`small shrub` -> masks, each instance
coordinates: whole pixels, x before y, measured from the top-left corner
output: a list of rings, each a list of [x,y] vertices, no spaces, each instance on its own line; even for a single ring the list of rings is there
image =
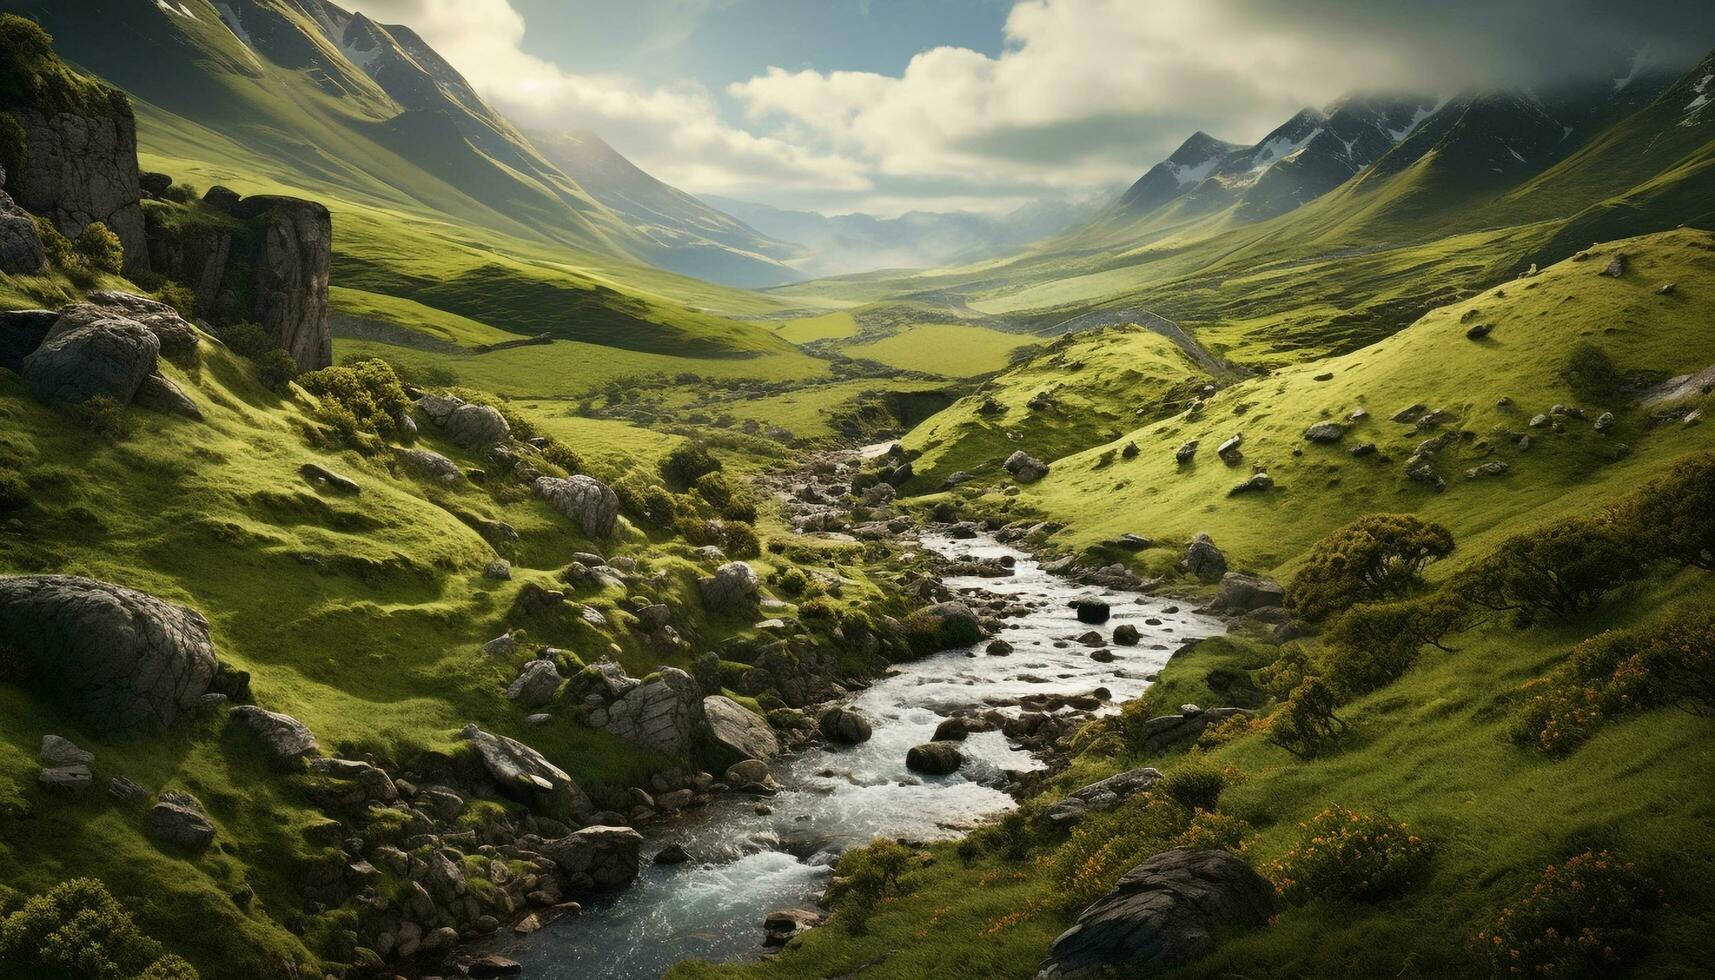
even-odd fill
[[[318,415],[339,433],[342,441],[357,448],[372,450],[374,437],[388,441],[399,436],[398,419],[410,411],[411,403],[390,365],[380,359],[369,359],[347,366],[332,366],[301,375],[297,379],[300,385],[322,400]]]
[[[1562,378],[1576,397],[1583,401],[1602,403],[1612,402],[1621,393],[1624,377],[1604,348],[1586,340],[1575,344],[1568,353],[1560,373]]]
[[[1401,893],[1425,870],[1434,852],[1429,844],[1410,832],[1406,825],[1381,816],[1362,814],[1335,804],[1300,826],[1300,841],[1280,859],[1267,865],[1263,873],[1273,882],[1282,900],[1295,905],[1319,898],[1373,900]]]
[[[300,375],[296,360],[283,348],[272,348],[255,359],[259,382],[271,390],[278,392],[284,392],[289,384]]]
[[[83,261],[71,240],[61,233],[51,219],[38,215],[31,216],[49,262],[63,270],[73,266],[83,266]]]
[[[736,520],[728,520],[723,523],[721,531],[721,547],[727,556],[734,559],[747,559],[756,558],[761,555],[760,541],[752,524]]]
[[[171,306],[183,317],[189,319],[193,317],[196,298],[195,293],[189,288],[168,280],[163,279],[153,292],[158,300]]]
[[[1511,538],[1457,579],[1455,586],[1461,596],[1475,605],[1497,611],[1512,611],[1521,627],[1531,624],[1539,614],[1549,613],[1561,618],[1572,618],[1594,610],[1606,594],[1641,577],[1645,563],[1634,542],[1627,541],[1609,519],[1573,520]]]
[[[1075,914],[1112,889],[1120,877],[1142,861],[1171,848],[1173,842],[1190,828],[1191,814],[1169,800],[1152,793],[1141,801],[1129,802],[1111,813],[1088,815],[1044,862],[1052,882],[1056,905],[1065,913]]]
[[[895,840],[877,838],[867,847],[847,851],[837,863],[835,873],[836,879],[843,879],[843,886],[835,907],[848,930],[854,933],[864,933],[871,914],[884,899],[901,891],[900,879],[909,866],[913,853]]]
[[[161,945],[141,932],[128,913],[97,879],[82,878],[65,881],[46,893],[28,899],[21,908],[0,920],[0,975],[41,980],[197,980],[198,974],[185,960],[165,952]]]
[[[87,225],[74,241],[74,246],[78,254],[91,269],[116,275],[122,271],[124,260],[124,249],[119,237],[102,222],[96,221]]]
[[[1254,829],[1246,822],[1234,816],[1201,810],[1194,813],[1188,827],[1171,843],[1174,848],[1207,849],[1221,849],[1237,854],[1243,852]]]
[[[253,360],[278,346],[259,325],[251,322],[236,322],[219,328],[217,334],[221,342],[235,353],[243,357]]]
[[[88,399],[72,407],[71,412],[75,421],[103,441],[114,443],[122,441],[130,434],[131,425],[126,406],[110,396],[100,395]]]
[[[1316,667],[1301,645],[1285,648],[1276,659],[1261,670],[1261,679],[1268,694],[1274,701],[1284,701],[1299,687],[1306,678],[1316,673]]]
[[[1333,747],[1347,727],[1334,713],[1339,701],[1331,685],[1320,677],[1311,676],[1305,678],[1291,693],[1278,710],[1266,720],[1269,741],[1304,759],[1324,753]]]
[[[1160,792],[1189,810],[1215,810],[1221,794],[1229,784],[1230,777],[1236,774],[1236,769],[1230,773],[1200,753],[1193,752],[1161,778],[1153,789]]]
[[[177,182],[170,185],[163,196],[168,200],[182,204],[188,204],[198,200],[200,196],[195,186],[187,182]]]
[[[1715,571],[1715,454],[1704,453],[1676,464],[1668,474],[1633,494],[1620,510],[1618,521],[1629,533],[1637,535],[1639,551],[1707,571]]]
[[[721,470],[722,464],[710,454],[705,446],[699,441],[691,440],[678,445],[661,462],[659,468],[663,477],[671,485],[682,488],[692,487],[701,477]]]
[[[1698,715],[1715,714],[1715,613],[1701,612],[1668,616],[1656,622],[1628,630],[1606,632],[1580,643],[1560,666],[1546,676],[1527,682],[1523,689],[1531,695],[1522,708],[1512,731],[1515,740],[1556,756],[1566,755],[1591,737],[1606,722],[1625,714],[1673,705]]]
[[[1543,976],[1576,980],[1614,976],[1639,945],[1643,911],[1660,904],[1660,892],[1650,887],[1634,866],[1605,851],[1585,851],[1558,865],[1549,865],[1527,896],[1500,911],[1491,925],[1475,934],[1473,946],[1494,977]]]
[[[794,566],[787,566],[770,572],[766,580],[773,590],[779,594],[791,597],[803,596],[810,587],[810,580],[803,571]]]
[[[1340,529],[1318,542],[1304,565],[1288,586],[1286,598],[1288,609],[1307,623],[1320,621],[1354,603],[1372,602],[1403,597],[1421,585],[1423,567],[1452,553],[1454,546],[1453,534],[1444,527],[1408,515],[1372,513]]]
[[[1195,748],[1210,750],[1229,744],[1257,731],[1257,721],[1254,717],[1240,714],[1235,714],[1220,722],[1204,729],[1195,742]]]
[[[560,441],[551,438],[540,451],[542,458],[549,463],[562,469],[569,475],[585,472],[585,465],[583,460],[577,453]]]
[[[1423,646],[1430,645],[1445,650],[1441,642],[1447,633],[1470,627],[1473,617],[1470,605],[1453,592],[1439,592],[1428,596],[1388,603],[1372,603],[1354,606],[1339,617],[1324,635],[1323,665],[1326,677],[1344,699],[1349,700],[1393,683],[1414,665]]]

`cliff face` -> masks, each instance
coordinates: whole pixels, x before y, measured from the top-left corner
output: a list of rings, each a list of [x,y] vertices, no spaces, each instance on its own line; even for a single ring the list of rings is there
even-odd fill
[[[15,109],[11,114],[25,132],[25,149],[22,167],[11,178],[10,187],[19,205],[51,219],[63,234],[73,238],[95,220],[105,223],[124,244],[126,272],[146,271],[149,267],[138,174],[135,121],[128,103],[116,99],[110,114],[88,115],[71,112],[47,112],[31,108]]]
[[[4,190],[0,190],[0,274],[37,273],[45,262],[45,252],[33,220],[13,200]],[[4,185],[6,177],[4,168],[0,166],[0,186]]]
[[[331,328],[328,311],[328,283],[331,260],[332,226],[328,210],[318,203],[289,197],[261,196],[240,199],[221,188],[215,188],[199,203],[183,207],[164,203],[150,205],[148,228],[149,251],[155,271],[194,290],[196,315],[219,324],[247,321],[257,323],[307,371],[332,364]]]

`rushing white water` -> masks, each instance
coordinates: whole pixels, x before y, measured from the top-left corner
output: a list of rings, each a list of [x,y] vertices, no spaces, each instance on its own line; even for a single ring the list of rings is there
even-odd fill
[[[527,977],[556,979],[653,980],[679,959],[738,960],[760,954],[761,920],[774,909],[809,905],[823,888],[838,852],[881,835],[917,840],[948,839],[1014,804],[1002,790],[1006,770],[1029,770],[1040,764],[1026,752],[1011,747],[999,731],[972,735],[963,743],[967,762],[957,774],[925,777],[908,771],[903,762],[909,747],[930,740],[937,725],[959,708],[1034,694],[1083,694],[1105,687],[1117,702],[1137,696],[1182,642],[1221,631],[1219,620],[1171,609],[1171,602],[1113,590],[1092,589],[1045,572],[1028,555],[985,537],[963,541],[926,533],[922,546],[951,557],[1014,558],[1014,575],[1004,578],[948,578],[943,584],[979,599],[1002,597],[1029,610],[1007,620],[1003,636],[1016,650],[1010,657],[985,656],[980,649],[946,651],[903,666],[852,699],[849,705],[872,721],[874,736],[862,745],[817,747],[773,764],[782,792],[767,801],[771,813],[758,815],[751,797],[733,793],[668,825],[650,828],[645,860],[671,841],[682,844],[693,860],[678,866],[645,865],[637,883],[587,902],[582,916],[560,920],[530,937],[508,941],[498,950],[524,963]],[[1067,602],[1085,593],[1102,596],[1113,608],[1110,620],[1098,628],[1105,638],[1121,623],[1134,625],[1143,638],[1136,647],[1110,647],[1118,659],[1104,665],[1073,639],[1093,628],[1077,621]]]

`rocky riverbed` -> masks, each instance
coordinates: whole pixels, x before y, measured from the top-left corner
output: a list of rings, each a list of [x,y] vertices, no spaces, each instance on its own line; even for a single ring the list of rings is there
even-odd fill
[[[1184,610],[1172,600],[1080,584],[1043,569],[1032,557],[983,533],[924,531],[919,545],[946,558],[954,571],[986,567],[990,574],[948,574],[941,585],[1002,622],[997,640],[942,652],[902,666],[845,703],[872,725],[872,736],[859,744],[821,744],[775,762],[776,794],[732,793],[648,830],[643,873],[630,887],[588,900],[582,914],[497,945],[498,951],[519,961],[531,978],[654,978],[681,959],[735,960],[761,953],[764,918],[786,907],[814,908],[838,852],[881,835],[923,841],[953,837],[1014,804],[1007,790],[1017,775],[1043,767],[1031,734],[1081,711],[1102,711],[1138,694],[1183,643],[1224,630],[1221,620]],[[957,746],[958,768],[942,776],[913,772],[905,762],[911,749],[940,738]],[[994,566],[1010,567],[1010,575],[993,575]]]

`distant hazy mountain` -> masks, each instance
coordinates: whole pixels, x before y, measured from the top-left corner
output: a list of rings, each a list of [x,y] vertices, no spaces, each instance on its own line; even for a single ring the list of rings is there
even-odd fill
[[[677,270],[736,285],[756,287],[782,284],[802,278],[800,273],[785,263],[803,258],[803,248],[767,236],[739,220],[712,207],[696,197],[660,181],[636,166],[591,130],[560,133],[530,132],[530,141],[555,165],[598,201],[663,248],[675,254]]]
[[[767,235],[804,246],[807,254],[793,265],[810,278],[896,268],[927,268],[972,261],[1003,254],[1062,231],[1093,213],[1095,205],[1046,200],[1024,205],[1005,215],[993,216],[970,212],[908,212],[892,219],[857,213],[829,216],[814,212],[789,210],[724,197],[708,196],[705,200]]]

